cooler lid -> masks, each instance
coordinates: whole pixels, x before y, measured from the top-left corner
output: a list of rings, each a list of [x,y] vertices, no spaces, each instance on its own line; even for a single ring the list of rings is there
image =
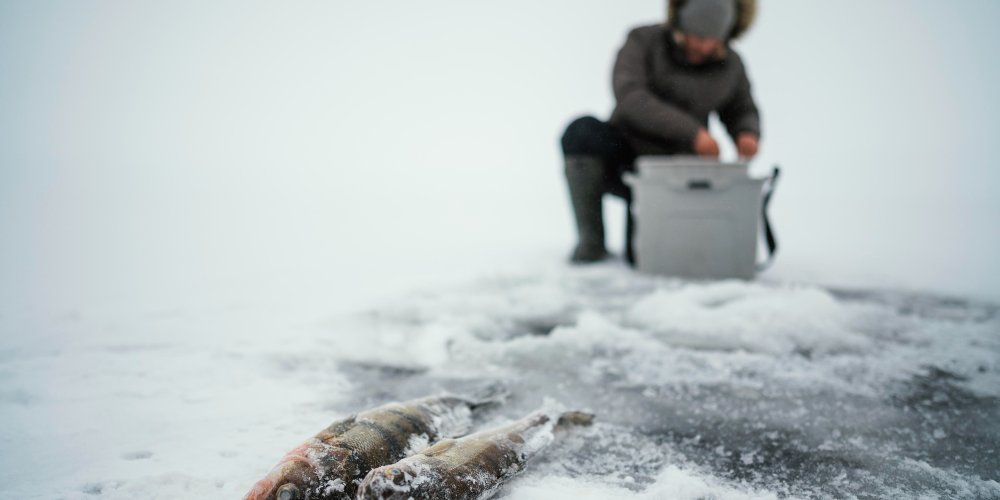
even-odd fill
[[[716,189],[724,189],[734,184],[750,181],[749,166],[748,162],[727,162],[691,156],[641,156],[636,161],[638,177],[634,182],[644,183],[665,184],[678,189],[688,189],[692,183],[700,185],[709,185]]]
[[[654,175],[664,173],[671,175],[683,174],[688,171],[692,171],[701,175],[710,174],[744,176],[749,176],[749,162],[725,162],[693,156],[641,156],[635,161],[640,175],[650,174]]]

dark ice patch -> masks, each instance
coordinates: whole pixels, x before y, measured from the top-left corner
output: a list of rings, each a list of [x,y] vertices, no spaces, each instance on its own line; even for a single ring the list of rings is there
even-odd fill
[[[568,326],[571,322],[554,318],[539,318],[537,319],[521,320],[519,327],[515,331],[521,332],[527,335],[534,336],[548,336],[557,328],[561,326]]]
[[[908,449],[910,457],[925,461],[932,466],[977,475],[984,479],[1000,481],[1000,427],[995,423],[1000,422],[1000,398],[978,395],[964,387],[965,377],[937,367],[927,367],[925,371],[900,384],[889,397],[889,401],[900,410],[898,426],[910,431],[897,437],[897,444]]]
[[[904,384],[900,392],[891,396],[897,405],[908,408],[925,408],[937,411],[952,409],[965,409],[980,406],[996,406],[995,398],[980,397],[963,388],[959,384],[969,380],[965,377],[934,366],[927,368],[925,373],[916,375]]]
[[[864,290],[833,288],[828,290],[836,299],[848,302],[859,302],[882,305],[891,308],[901,315],[924,319],[979,323],[989,322],[1000,318],[1000,304],[991,303],[935,294],[886,290]]]
[[[104,490],[104,485],[100,483],[91,483],[85,485],[81,488],[81,492],[85,494],[92,495],[101,495]]]
[[[470,333],[478,339],[486,341],[506,341],[528,336],[539,337],[549,336],[556,328],[572,326],[576,323],[572,316],[558,317],[514,318],[496,318],[487,326],[482,327]]]
[[[801,432],[788,429],[777,431],[749,431],[746,427],[735,426],[722,432],[717,429],[706,428],[692,436],[690,432],[671,434],[670,438],[678,449],[698,463],[707,466],[717,474],[730,480],[749,483],[788,494],[816,494],[833,495],[844,494],[843,490],[835,486],[845,478],[853,478],[856,470],[870,470],[879,466],[870,457],[845,450],[823,449],[815,438]],[[814,490],[802,489],[803,485],[813,485]]]
[[[146,450],[135,451],[126,453],[122,455],[122,459],[131,461],[136,460],[143,460],[151,458],[154,454],[150,451]]]
[[[344,372],[353,374],[366,373],[379,379],[407,377],[426,373],[428,368],[420,366],[408,366],[384,364],[374,362],[350,361],[340,362],[339,365]]]

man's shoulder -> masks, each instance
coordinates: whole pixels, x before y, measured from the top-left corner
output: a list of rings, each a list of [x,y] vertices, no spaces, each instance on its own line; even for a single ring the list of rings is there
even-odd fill
[[[728,47],[726,57],[727,63],[738,69],[742,71],[746,69],[745,68],[743,60],[739,53],[731,47]]]

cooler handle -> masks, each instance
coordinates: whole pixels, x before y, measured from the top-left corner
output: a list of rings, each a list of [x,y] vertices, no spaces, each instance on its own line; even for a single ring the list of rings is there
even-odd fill
[[[776,165],[773,169],[772,175],[768,181],[763,195],[762,208],[762,217],[764,234],[767,247],[767,256],[764,261],[757,263],[757,269],[758,273],[768,268],[773,262],[778,246],[769,218],[768,207],[780,174],[780,167]]]

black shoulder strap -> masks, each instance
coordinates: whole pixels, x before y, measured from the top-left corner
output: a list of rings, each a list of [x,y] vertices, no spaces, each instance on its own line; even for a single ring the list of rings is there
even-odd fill
[[[768,211],[768,207],[780,174],[780,166],[774,166],[772,175],[767,183],[763,196],[762,205],[762,217],[764,234],[766,241],[768,254],[765,260],[757,264],[757,270],[761,271],[768,268],[773,262],[778,246],[769,218]]]

